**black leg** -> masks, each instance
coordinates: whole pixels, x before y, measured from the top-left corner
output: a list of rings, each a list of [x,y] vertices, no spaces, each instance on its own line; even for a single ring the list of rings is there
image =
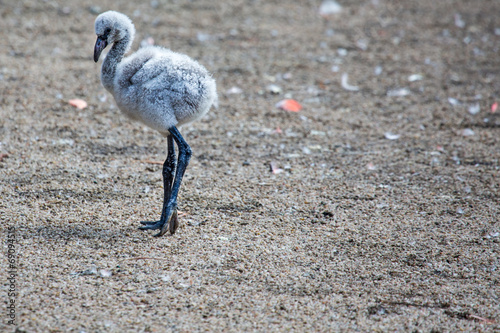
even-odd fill
[[[167,137],[168,143],[168,153],[167,158],[164,163],[162,172],[164,185],[164,194],[163,207],[166,206],[171,197],[172,189],[172,185],[174,180],[176,167],[176,157],[173,137],[170,133]],[[175,210],[171,218],[171,223],[175,225],[176,230],[178,225],[177,216],[177,210]],[[163,208],[162,211],[161,221],[165,220],[165,209]],[[175,231],[170,233],[172,234],[176,232]]]
[[[173,137],[170,133],[167,137],[168,145],[168,153],[167,158],[164,163],[162,173],[163,177],[164,189],[164,197],[163,206],[167,203],[170,198],[172,189],[172,184],[175,176],[176,162],[176,157]],[[162,218],[163,220],[163,215]]]
[[[174,142],[173,138],[171,134],[167,135],[168,150],[168,154],[166,159],[163,164],[163,168],[162,172],[163,180],[164,194],[163,207],[167,204],[169,199],[171,195],[172,185],[175,175],[176,163],[176,158]],[[163,208],[162,210],[162,215],[159,221],[141,221],[142,224],[147,225],[153,225],[157,224],[165,219]]]
[[[143,230],[151,229],[153,230],[160,229],[160,232],[156,236],[161,236],[165,234],[167,230],[172,234],[174,234],[178,226],[177,213],[177,197],[184,173],[189,163],[190,158],[192,154],[191,149],[175,126],[168,130],[170,133],[168,137],[168,156],[163,168],[164,188],[164,200],[161,218],[159,222],[140,222],[146,225],[139,228]],[[175,151],[173,145],[173,140],[177,144],[179,152],[177,163],[177,167],[175,169]]]

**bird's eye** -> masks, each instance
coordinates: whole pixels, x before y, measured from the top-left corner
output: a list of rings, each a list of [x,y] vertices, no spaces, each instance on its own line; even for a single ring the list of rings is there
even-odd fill
[[[111,28],[106,28],[103,35],[105,36],[109,34],[111,32]]]

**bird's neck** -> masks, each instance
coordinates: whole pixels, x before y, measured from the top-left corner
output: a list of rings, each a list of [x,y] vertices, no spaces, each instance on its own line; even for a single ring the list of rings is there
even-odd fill
[[[117,41],[113,44],[102,65],[101,80],[105,88],[112,93],[114,92],[114,84],[113,84],[118,64],[122,61],[124,55],[129,49],[132,42],[131,38],[127,36],[119,41]]]

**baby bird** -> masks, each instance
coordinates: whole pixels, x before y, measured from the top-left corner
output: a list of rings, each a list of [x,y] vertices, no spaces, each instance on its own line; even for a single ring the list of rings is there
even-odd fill
[[[155,236],[162,236],[168,231],[173,235],[178,227],[177,208],[177,198],[182,179],[192,154],[190,147],[179,132],[178,127],[201,117],[208,112],[212,105],[217,105],[216,82],[204,67],[189,57],[158,46],[145,47],[124,58],[125,53],[129,52],[135,33],[135,28],[132,22],[126,15],[113,11],[107,11],[96,18],[95,25],[96,41],[94,51],[94,62],[98,61],[101,53],[108,45],[112,45],[102,65],[101,74],[102,84],[113,96],[120,110],[132,119],[139,121],[167,137],[168,155],[163,165],[164,200],[160,220],[154,222],[142,221],[141,230],[160,230]],[[179,155],[176,161],[174,142],[177,144]]]

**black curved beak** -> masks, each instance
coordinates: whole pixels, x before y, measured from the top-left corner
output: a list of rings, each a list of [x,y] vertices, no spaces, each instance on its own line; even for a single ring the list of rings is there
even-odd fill
[[[95,44],[94,53],[94,60],[96,63],[99,59],[101,52],[105,49],[107,45],[107,41],[102,36],[98,36]]]

